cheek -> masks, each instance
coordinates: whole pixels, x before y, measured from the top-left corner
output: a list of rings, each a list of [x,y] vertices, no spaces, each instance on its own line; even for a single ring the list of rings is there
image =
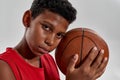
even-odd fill
[[[29,46],[32,46],[35,41],[33,40],[35,40],[33,32],[29,29],[27,29],[25,37],[27,42]]]
[[[44,42],[45,36],[46,35],[42,33],[42,30],[38,29],[28,29],[26,33],[26,39],[28,43],[29,41],[29,44],[34,45],[39,45],[40,42],[41,44],[43,40]]]
[[[55,48],[59,45],[59,44],[61,40],[57,40],[55,43],[54,49]]]
[[[58,46],[61,40],[61,39],[57,42],[57,46]]]

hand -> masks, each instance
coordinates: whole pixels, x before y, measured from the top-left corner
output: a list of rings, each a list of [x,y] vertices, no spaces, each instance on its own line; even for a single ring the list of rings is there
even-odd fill
[[[67,68],[66,80],[95,80],[99,77],[104,73],[106,64],[107,62],[107,58],[103,58],[104,50],[100,50],[97,54],[95,54],[97,50],[97,49],[95,46],[90,52],[87,57],[85,61],[77,68],[75,68],[75,65],[78,59],[78,55],[77,54],[75,55],[74,56],[71,60]]]

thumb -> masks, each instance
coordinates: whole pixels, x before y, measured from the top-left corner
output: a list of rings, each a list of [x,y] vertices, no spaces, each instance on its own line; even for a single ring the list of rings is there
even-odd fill
[[[75,68],[75,65],[78,59],[78,54],[75,54],[71,59],[68,65],[67,69],[67,73],[71,73]]]

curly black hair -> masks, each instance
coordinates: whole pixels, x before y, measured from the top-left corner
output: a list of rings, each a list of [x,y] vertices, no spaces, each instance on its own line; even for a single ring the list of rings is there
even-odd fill
[[[41,13],[46,10],[48,10],[58,14],[63,17],[70,23],[72,23],[76,18],[77,11],[76,10],[68,0],[34,0],[32,4],[30,9],[32,13],[32,18],[34,19],[35,18]]]

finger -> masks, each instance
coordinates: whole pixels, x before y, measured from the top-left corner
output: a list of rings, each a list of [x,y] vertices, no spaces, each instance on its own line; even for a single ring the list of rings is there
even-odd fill
[[[102,61],[102,62],[98,68],[97,73],[98,73],[105,69],[106,66],[108,61],[107,57],[105,57]]]
[[[99,77],[105,72],[106,66],[108,59],[106,58],[104,58],[101,64],[98,68],[95,76],[97,79]]]
[[[105,67],[104,69],[95,75],[95,79],[99,78],[101,75],[102,77],[102,75],[105,71]]]
[[[69,64],[67,68],[67,72],[71,72],[75,69],[75,65],[78,59],[78,54],[75,54],[71,59]]]
[[[92,68],[93,66],[93,70],[94,69],[98,68],[98,65],[99,67],[102,62],[103,58],[104,50],[100,50],[102,51],[99,51],[99,53],[94,61],[91,66]]]
[[[89,65],[89,67],[94,60],[97,55],[96,53],[97,49],[97,47],[96,47],[92,48],[92,49],[89,53],[83,65]]]

